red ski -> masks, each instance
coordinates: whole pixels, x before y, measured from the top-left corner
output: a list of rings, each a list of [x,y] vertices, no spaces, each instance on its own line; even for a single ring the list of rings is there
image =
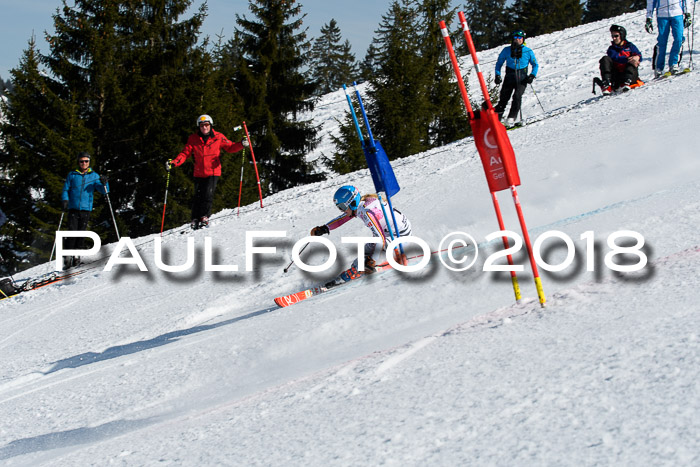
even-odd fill
[[[332,288],[339,286],[360,278],[364,276],[364,274],[353,267],[340,274],[339,278],[343,281],[335,283],[331,282],[325,285],[320,285],[295,293],[288,295],[275,298],[274,300],[277,305],[281,307],[286,307],[307,299],[313,296],[327,291]],[[376,273],[391,268],[388,262],[380,265],[376,266]]]
[[[355,268],[351,268],[343,272],[339,277],[344,281],[329,286],[320,285],[292,294],[278,297],[274,299],[275,303],[281,307],[286,307],[327,291],[331,288],[333,288],[364,276],[364,274]],[[376,272],[380,272],[393,267],[387,262],[376,266]],[[404,255],[405,261],[409,261],[414,259],[423,257],[422,254],[406,258]],[[447,249],[431,252],[431,255],[445,253]],[[465,247],[468,245],[458,245],[451,249],[454,251]]]
[[[275,298],[274,300],[277,305],[281,307],[286,307],[294,304],[311,297],[311,296],[319,294],[328,290],[328,289],[322,286],[317,286],[312,288],[299,292],[288,295]]]

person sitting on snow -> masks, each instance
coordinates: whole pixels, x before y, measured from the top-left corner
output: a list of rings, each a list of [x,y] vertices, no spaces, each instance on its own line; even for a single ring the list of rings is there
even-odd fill
[[[329,233],[354,218],[359,218],[371,231],[373,236],[381,238],[381,244],[370,243],[364,245],[365,265],[365,274],[371,274],[375,272],[381,252],[385,250],[391,239],[388,223],[391,223],[391,233],[396,234],[392,218],[385,219],[384,212],[390,215],[389,207],[384,200],[380,200],[376,194],[369,194],[362,196],[357,188],[351,185],[346,185],[338,189],[334,195],[334,204],[344,213],[323,225],[315,227],[309,232],[313,236],[320,236]],[[346,271],[333,281],[326,283],[327,288],[359,277],[362,273],[357,270],[359,259],[355,259],[350,269]],[[394,214],[398,228],[399,237],[410,236],[412,229],[409,220],[398,210],[394,208]],[[396,262],[403,262],[398,258]]]
[[[606,55],[599,60],[602,83],[602,93],[607,96],[615,89],[621,88],[623,91],[627,91],[639,81],[638,68],[643,56],[637,47],[626,39],[626,30],[623,26],[613,25],[610,28],[612,42],[607,51]]]

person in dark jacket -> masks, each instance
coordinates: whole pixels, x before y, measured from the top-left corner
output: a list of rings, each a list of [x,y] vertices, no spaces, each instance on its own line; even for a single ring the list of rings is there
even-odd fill
[[[501,119],[512,94],[513,99],[505,126],[512,126],[518,117],[521,106],[522,97],[527,85],[533,83],[538,71],[538,64],[533,51],[525,45],[525,31],[518,30],[513,33],[513,40],[510,46],[505,47],[500,53],[495,66],[495,81],[497,85],[503,82],[498,102],[495,109]],[[501,69],[504,63],[506,64],[505,81],[501,76]],[[528,66],[533,66],[529,74]]]
[[[604,95],[610,94],[612,90],[620,88],[624,91],[627,91],[638,82],[639,77],[638,72],[638,68],[642,58],[641,53],[637,47],[626,39],[626,31],[624,27],[613,24],[610,28],[612,42],[607,51],[606,55],[599,60],[602,83],[602,91]]]
[[[187,143],[179,155],[166,163],[166,169],[170,170],[171,166],[181,166],[189,157],[194,156],[195,167],[194,172],[195,194],[193,199],[191,228],[195,229],[208,227],[215,188],[221,173],[221,165],[220,154],[222,149],[230,153],[237,152],[250,145],[245,138],[239,143],[231,141],[223,134],[213,130],[213,119],[208,115],[201,115],[197,120],[198,132],[189,136]]]
[[[79,168],[70,172],[66,178],[62,194],[62,209],[68,212],[68,231],[86,230],[93,207],[93,197],[95,192],[106,194],[109,189],[106,179],[100,176],[90,168],[91,156],[86,152],[80,152],[77,156]],[[84,243],[84,238],[78,237],[65,238],[64,249],[83,249]],[[64,262],[64,269],[79,265],[79,257],[65,257]]]

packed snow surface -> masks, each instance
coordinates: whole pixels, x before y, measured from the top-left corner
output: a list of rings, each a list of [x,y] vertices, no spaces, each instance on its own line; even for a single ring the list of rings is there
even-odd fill
[[[592,100],[591,80],[609,43],[609,20],[527,40],[541,63],[534,89],[546,112],[565,107],[570,110],[509,133],[517,156],[522,184],[517,190],[533,242],[549,231],[560,231],[575,244],[572,264],[558,273],[540,269],[547,305],[541,308],[524,250],[515,255],[523,299],[516,304],[509,274],[482,271],[500,241],[485,240],[498,226],[479,157],[471,138],[393,163],[402,190],[392,200],[413,222],[414,233],[435,249],[446,234],[462,231],[475,238],[480,256],[467,272],[452,272],[433,255],[427,268],[411,273],[389,271],[348,284],[288,308],[277,308],[272,299],[323,281],[350,263],[355,253],[340,237],[368,235],[356,220],[329,235],[340,252],[333,271],[309,274],[294,266],[285,274],[294,242],[338,214],[330,198],[339,185],[353,183],[366,193],[374,190],[367,170],[282,192],[253,205],[216,214],[210,229],[182,236],[177,228],[162,237],[163,263],[185,265],[190,237],[197,256],[187,272],[165,272],[156,265],[154,237],[132,239],[149,272],[130,264],[103,270],[114,244],[106,245],[82,275],[0,302],[0,464],[5,465],[572,465],[700,465],[700,348],[697,291],[700,287],[700,184],[699,180],[700,81],[695,73],[652,82],[650,58],[655,36],[644,33],[642,11],[614,19],[645,54],[640,75],[649,83],[635,91]],[[645,266],[638,272],[614,272],[609,266],[609,238],[619,231],[637,232],[644,240]],[[342,91],[325,96],[313,116],[327,134],[336,130],[346,105]],[[287,237],[256,240],[256,246],[276,247],[277,253],[257,256],[253,271],[246,271],[246,232],[285,231]],[[550,237],[541,247],[543,259],[555,266],[567,258],[564,240]],[[497,194],[508,230],[521,232],[510,192]],[[212,264],[238,267],[238,272],[205,271],[206,236],[211,239]],[[522,111],[531,118],[545,113],[529,88]],[[302,255],[310,264],[321,264],[328,254],[321,247]],[[490,72],[500,48],[479,54],[484,69]],[[635,264],[640,258],[631,253],[611,258],[614,263]],[[49,264],[22,273],[17,280],[48,271]],[[327,138],[312,158],[332,152]],[[634,249],[635,240],[627,235],[617,244]],[[472,72],[470,89],[479,90]],[[121,259],[133,257],[125,247]],[[472,66],[463,59],[465,75]]]

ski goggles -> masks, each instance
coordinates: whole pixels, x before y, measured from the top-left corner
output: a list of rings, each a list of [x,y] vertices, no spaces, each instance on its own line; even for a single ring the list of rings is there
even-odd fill
[[[354,198],[352,198],[347,201],[338,203],[335,205],[337,206],[339,210],[344,211],[351,208],[354,201]]]

